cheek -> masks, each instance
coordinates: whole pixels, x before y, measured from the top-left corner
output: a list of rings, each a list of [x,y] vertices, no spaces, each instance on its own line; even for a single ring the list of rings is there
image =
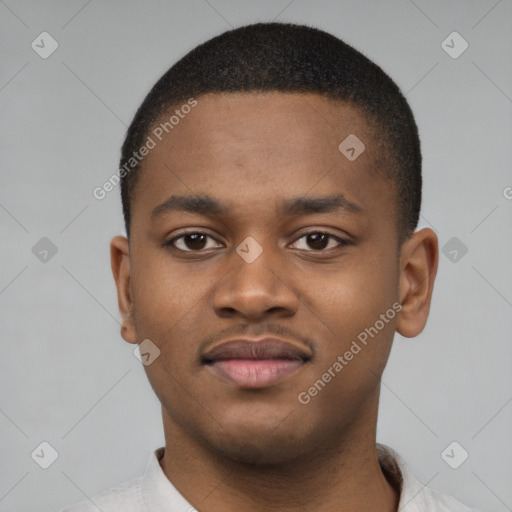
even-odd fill
[[[335,405],[345,411],[355,410],[363,402],[376,396],[379,380],[388,359],[395,330],[396,311],[392,307],[393,303],[392,294],[385,290],[385,283],[368,278],[357,278],[353,273],[351,278],[338,285],[334,283],[325,286],[321,308],[316,315],[311,315],[311,321],[319,325],[319,329],[316,335],[318,350],[315,360],[302,384],[301,391],[308,396],[320,412]]]
[[[132,287],[136,329],[139,340],[150,339],[160,350],[159,356],[149,365],[144,367],[148,379],[156,394],[167,409],[173,411],[184,400],[190,400],[192,395],[183,391],[189,387],[188,381],[197,370],[196,359],[199,341],[207,334],[200,319],[204,318],[208,300],[209,280],[207,276],[200,272],[183,271],[183,265],[179,268],[168,259],[157,254],[151,257],[139,258],[132,281]]]
[[[344,264],[340,265],[336,270],[327,270],[323,275],[317,272],[315,276],[311,276],[311,287],[307,293],[311,294],[313,285],[318,290],[315,294],[316,298],[316,303],[320,305],[319,310],[332,319],[336,324],[347,327],[351,325],[361,327],[365,322],[378,320],[380,314],[390,307],[398,296],[398,276],[396,260],[386,252],[380,253],[375,249],[365,251],[361,250]]]
[[[166,251],[158,250],[146,250],[135,258],[133,264],[132,286],[133,300],[136,317],[137,328],[140,335],[152,335],[156,337],[165,337],[172,335],[172,331],[182,329],[182,325],[186,324],[188,315],[195,315],[200,308],[204,308],[211,279],[204,272],[191,270],[193,265],[188,266],[184,264],[176,265]]]
[[[388,355],[395,330],[396,314],[393,304],[397,307],[398,293],[398,276],[396,258],[389,250],[381,251],[374,249],[360,252],[359,257],[348,260],[345,265],[339,267],[337,272],[326,272],[323,276],[318,274],[312,279],[318,292],[311,296],[311,289],[304,294],[313,300],[307,308],[314,308],[315,315],[311,315],[311,320],[319,326],[317,333],[323,355],[319,363],[329,368],[336,360],[337,356],[342,356],[346,353],[351,367],[370,365],[375,371],[380,370]],[[353,364],[356,359],[359,363]]]
[[[132,285],[136,332],[139,340],[149,339],[160,349],[160,356],[151,365],[144,367],[156,393],[160,389],[167,389],[173,397],[175,392],[181,393],[184,382],[200,370],[199,353],[202,341],[213,332],[214,325],[211,321],[214,316],[211,309],[211,297],[212,291],[222,278],[222,272],[212,271],[207,265],[179,263],[172,262],[170,257],[163,251],[154,251],[153,254],[141,255],[136,262]]]

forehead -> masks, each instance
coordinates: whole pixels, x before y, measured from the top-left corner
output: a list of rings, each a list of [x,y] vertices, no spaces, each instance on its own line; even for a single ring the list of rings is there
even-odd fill
[[[253,213],[269,212],[269,204],[282,203],[285,198],[309,195],[332,195],[340,192],[347,200],[362,206],[370,211],[387,199],[391,200],[389,183],[379,176],[377,139],[374,131],[356,107],[314,94],[266,93],[224,93],[202,95],[196,98],[197,104],[193,109],[182,109],[179,104],[174,106],[157,121],[148,134],[156,144],[144,159],[142,172],[133,206],[159,204],[172,194],[204,195],[215,196],[229,205],[236,205],[254,209]],[[168,121],[178,109],[179,118],[175,115],[172,124]]]
[[[161,116],[153,129],[162,132],[165,145],[181,157],[188,157],[190,145],[199,146],[205,151],[226,148],[229,153],[246,154],[256,148],[275,158],[280,156],[289,160],[295,155],[298,160],[305,154],[318,158],[324,155],[328,159],[333,152],[337,155],[339,143],[348,135],[353,134],[366,141],[367,157],[375,149],[370,141],[374,136],[373,131],[357,107],[344,102],[331,100],[317,94],[268,92],[231,93],[211,93],[197,97],[197,106],[179,119],[174,115],[173,122],[179,121],[177,125],[165,128],[165,123],[172,114],[185,106],[185,102],[174,106]],[[188,145],[182,144],[185,138]],[[152,156],[159,155],[157,150]]]

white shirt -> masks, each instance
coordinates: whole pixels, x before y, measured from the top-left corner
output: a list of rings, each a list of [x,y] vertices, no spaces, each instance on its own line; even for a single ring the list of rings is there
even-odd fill
[[[63,510],[59,512],[98,512],[98,508],[102,512],[195,512],[195,510],[171,483],[164,473],[159,463],[164,453],[164,446],[155,450],[151,455],[143,475],[114,487],[95,496],[90,500],[85,500]],[[458,501],[454,498],[423,486],[412,474],[401,457],[393,450],[385,445],[377,444],[377,452],[380,465],[389,482],[400,488],[399,512],[476,512]]]

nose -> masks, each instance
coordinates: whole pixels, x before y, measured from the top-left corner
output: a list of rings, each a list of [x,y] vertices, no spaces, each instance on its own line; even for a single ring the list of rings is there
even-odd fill
[[[216,314],[222,317],[240,316],[247,320],[260,321],[270,314],[281,316],[292,316],[297,312],[299,300],[288,281],[284,262],[272,254],[272,250],[267,248],[252,262],[245,261],[238,253],[233,252],[231,269],[226,273],[216,287],[213,298],[213,306]]]

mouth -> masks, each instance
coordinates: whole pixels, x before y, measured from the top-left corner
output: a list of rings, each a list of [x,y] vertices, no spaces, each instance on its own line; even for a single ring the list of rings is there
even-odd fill
[[[202,356],[202,364],[211,370],[217,377],[243,388],[262,388],[270,386],[297,372],[301,368],[313,357],[308,348],[294,343],[273,338],[266,338],[259,340],[239,339],[225,342],[210,349]]]

